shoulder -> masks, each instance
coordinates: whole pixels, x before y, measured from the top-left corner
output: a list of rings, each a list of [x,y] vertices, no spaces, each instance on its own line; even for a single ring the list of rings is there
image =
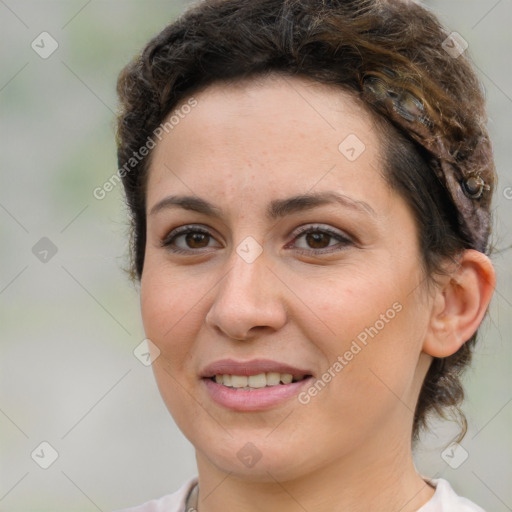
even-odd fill
[[[482,508],[465,498],[458,496],[452,488],[448,481],[441,479],[433,479],[427,481],[435,487],[435,493],[431,500],[418,510],[417,512],[485,512]]]
[[[436,489],[434,495],[431,500],[416,512],[485,512],[482,508],[465,498],[458,496],[447,481],[443,479],[434,479],[429,481]],[[188,494],[197,481],[197,476],[184,483],[176,492],[157,499],[149,501],[141,505],[134,507],[116,511],[117,512],[184,512],[186,498]]]
[[[197,477],[194,477],[183,484],[178,490],[171,494],[166,495],[158,499],[151,500],[141,505],[116,511],[117,512],[184,512],[186,499],[189,492],[197,481]]]

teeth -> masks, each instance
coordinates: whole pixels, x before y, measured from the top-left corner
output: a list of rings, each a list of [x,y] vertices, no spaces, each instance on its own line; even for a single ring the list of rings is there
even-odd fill
[[[275,372],[270,372],[266,374],[266,377],[267,385],[271,386],[278,385],[280,382],[280,374]]]
[[[279,385],[280,383],[287,384],[304,379],[304,376],[294,379],[292,374],[282,374],[275,372],[269,372],[251,376],[227,375],[229,374],[215,375],[215,382],[225,386],[240,389],[258,389],[266,387]]]
[[[246,376],[242,376],[232,375],[231,378],[231,386],[235,388],[239,388],[246,387],[248,383],[248,377]]]
[[[260,374],[251,376],[248,377],[248,386],[252,388],[261,388],[266,387],[267,383],[266,376],[264,373]]]
[[[281,382],[284,384],[288,384],[292,382],[293,378],[294,377],[290,374],[281,374],[280,377]]]

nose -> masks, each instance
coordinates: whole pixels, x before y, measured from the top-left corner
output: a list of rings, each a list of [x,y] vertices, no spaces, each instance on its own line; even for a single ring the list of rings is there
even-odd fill
[[[229,268],[215,289],[213,303],[205,318],[206,324],[215,330],[232,339],[249,341],[255,337],[260,336],[266,331],[270,333],[278,330],[287,322],[287,314],[283,302],[283,284],[268,267],[264,252],[253,262],[247,262],[234,251]]]

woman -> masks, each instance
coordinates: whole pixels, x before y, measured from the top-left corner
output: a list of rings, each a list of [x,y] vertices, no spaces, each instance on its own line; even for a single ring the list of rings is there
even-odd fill
[[[119,76],[118,88],[122,109],[118,123],[119,166],[132,218],[133,275],[140,283],[142,316],[160,392],[176,423],[195,447],[198,475],[174,493],[129,511],[316,510],[403,512],[482,511],[480,507],[456,495],[446,479],[429,480],[416,473],[411,446],[431,414],[456,409],[463,397],[459,374],[469,364],[478,328],[486,312],[496,282],[493,267],[486,255],[495,172],[485,122],[484,101],[459,39],[443,30],[434,16],[416,4],[396,1],[206,0],[162,31]]]

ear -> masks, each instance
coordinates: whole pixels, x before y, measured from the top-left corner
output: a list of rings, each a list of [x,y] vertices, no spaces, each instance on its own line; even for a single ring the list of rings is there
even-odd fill
[[[442,276],[440,283],[435,292],[429,325],[423,345],[423,352],[434,357],[442,358],[454,354],[477,330],[488,308],[495,286],[495,272],[492,264],[487,256],[480,252],[468,249],[459,256],[453,269],[448,275]]]

